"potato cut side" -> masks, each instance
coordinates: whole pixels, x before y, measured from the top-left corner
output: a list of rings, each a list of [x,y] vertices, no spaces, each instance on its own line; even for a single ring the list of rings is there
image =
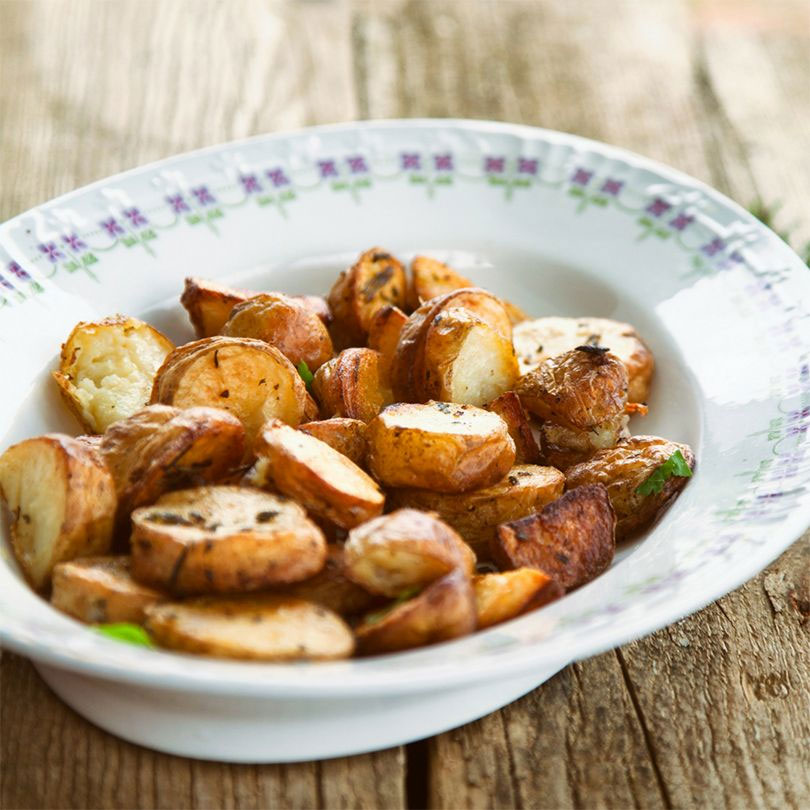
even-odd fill
[[[444,521],[455,529],[473,549],[478,556],[485,559],[489,557],[489,549],[499,524],[534,514],[563,494],[565,477],[557,468],[531,465],[517,465],[502,479],[491,486],[462,493],[445,493],[422,489],[405,488],[390,491],[388,498],[388,507],[408,507],[434,512]]]
[[[377,311],[371,320],[368,337],[368,347],[379,352],[381,368],[386,378],[390,380],[390,372],[401,332],[408,319],[407,315],[397,307],[389,305]]]
[[[352,530],[344,547],[345,574],[368,591],[395,598],[404,591],[416,587],[421,588],[456,568],[463,570],[467,576],[472,574],[475,564],[475,556],[471,549],[452,528],[431,514],[405,508],[370,521]]]
[[[597,484],[579,487],[570,491],[535,515],[503,524],[498,528],[492,551],[495,560],[502,568],[517,568],[525,566],[538,568],[554,578],[567,590],[586,584],[608,568],[615,554],[615,533],[616,517],[604,485]]]
[[[276,347],[297,367],[304,361],[312,372],[332,357],[333,351],[331,339],[325,325],[318,315],[301,302],[280,293],[261,293],[235,306],[222,329],[222,334],[233,337],[244,337],[262,340]]]
[[[295,367],[279,350],[261,340],[220,336],[203,339],[180,347],[168,357],[156,374],[151,401],[181,408],[199,406],[217,407],[229,411],[244,424],[249,446],[267,420],[277,418],[296,427],[301,421],[307,404],[306,387]]]
[[[490,573],[476,576],[473,580],[473,585],[475,596],[478,629],[483,629],[500,623],[529,612],[561,597],[564,593],[562,587],[551,577],[543,571],[533,568],[520,568],[499,573]]]
[[[625,365],[629,381],[628,397],[631,402],[647,402],[654,365],[654,356],[634,328],[629,324],[602,318],[586,317],[579,318],[547,317],[521,323],[514,329],[513,338],[521,374],[525,374],[549,359],[566,353],[581,345],[605,347]]]
[[[143,622],[145,609],[149,606],[166,600],[167,596],[159,591],[136,582],[132,577],[130,569],[130,557],[121,555],[84,558],[57,564],[53,572],[51,602],[54,607],[86,623],[106,623],[129,622],[139,624]]]
[[[348,458],[317,438],[290,427],[274,419],[265,426],[256,445],[256,451],[260,459],[267,459],[266,474],[274,489],[294,499],[312,513],[347,530],[382,513],[384,502],[384,496],[375,481]]]
[[[274,661],[338,659],[349,657],[355,648],[351,631],[341,618],[323,606],[292,597],[275,595],[263,595],[247,598],[202,597],[184,602],[155,605],[147,609],[146,629],[159,645],[175,650],[223,658]]]
[[[153,505],[139,508],[132,513],[132,572],[137,581],[181,595],[246,592],[306,579],[322,569],[326,556],[326,542],[320,529],[309,519],[301,506],[287,499],[254,489],[232,486],[207,486],[173,492],[163,496]]]
[[[361,468],[365,466],[367,451],[367,443],[366,436],[367,426],[365,422],[355,419],[335,417],[326,420],[309,422],[299,426],[299,430],[322,441],[348,458]]]
[[[487,409],[497,414],[506,422],[510,435],[515,443],[516,449],[516,464],[542,464],[542,454],[526,412],[522,405],[518,396],[514,391],[507,391],[487,405]]]
[[[200,278],[187,277],[180,302],[186,310],[199,338],[209,337],[220,334],[234,307],[258,293],[255,291],[233,288]]]
[[[50,582],[52,570],[57,563],[83,556],[103,554],[110,549],[116,500],[113,478],[96,451],[82,442],[62,434],[49,434],[26,440],[10,447],[0,457],[0,494],[9,511],[9,524],[12,549],[23,572],[35,589],[45,588]]]
[[[174,345],[162,334],[149,325],[135,318],[115,316],[96,322],[79,322],[62,347],[59,368],[53,375],[65,402],[87,431],[102,434],[110,424],[130,415],[148,403],[155,374]]]
[[[438,402],[423,404],[398,403],[387,408],[369,424],[367,436],[369,442],[368,463],[372,474],[385,485],[395,487],[416,487],[444,492],[462,492],[492,485],[505,475],[512,466],[515,458],[515,446],[505,423],[498,415],[473,406]]]

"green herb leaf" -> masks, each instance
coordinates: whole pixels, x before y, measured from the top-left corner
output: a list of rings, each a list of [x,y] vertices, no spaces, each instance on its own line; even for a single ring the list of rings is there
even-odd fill
[[[141,626],[131,623],[122,622],[118,623],[100,624],[93,627],[95,631],[109,638],[126,643],[152,648],[154,645],[150,637]]]
[[[691,477],[693,473],[680,450],[676,450],[667,461],[662,464],[634,491],[638,494],[643,495],[657,494],[661,492],[666,481],[672,477]]]
[[[305,383],[308,390],[311,390],[311,386],[314,376],[306,362],[302,360],[297,367],[297,371]]]
[[[378,623],[397,607],[403,603],[418,595],[421,591],[420,587],[415,586],[400,593],[395,600],[377,611],[367,614],[364,618],[363,623],[368,624],[374,624]]]

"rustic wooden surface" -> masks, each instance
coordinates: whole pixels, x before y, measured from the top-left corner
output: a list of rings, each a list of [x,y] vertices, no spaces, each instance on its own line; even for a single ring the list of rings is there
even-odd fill
[[[638,150],[707,180],[744,204],[780,203],[775,222],[801,242],[810,238],[806,192],[810,185],[810,5],[804,0],[570,0],[437,2],[308,0],[289,2],[177,0],[0,0],[0,221],[52,196],[121,169],[195,147],[261,132],[364,117],[459,116],[510,120],[576,132]],[[0,661],[0,808],[528,807],[809,807],[810,803],[810,543],[807,535],[758,578],[698,614],[639,642],[569,667],[533,693],[490,717],[425,742],[368,756],[289,766],[227,766],[160,755],[120,741],[89,725],[55,699],[24,660],[5,653]]]

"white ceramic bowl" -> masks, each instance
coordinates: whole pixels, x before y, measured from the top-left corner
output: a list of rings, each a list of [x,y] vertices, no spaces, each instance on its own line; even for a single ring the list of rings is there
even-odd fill
[[[413,120],[324,127],[215,147],[127,172],[47,203],[0,226],[0,361],[5,382],[0,407],[1,445],[49,430],[77,431],[48,378],[61,342],[78,319],[123,312],[148,318],[179,342],[192,336],[177,300],[184,276],[191,274],[301,293],[326,291],[340,268],[362,249],[378,243],[406,258],[419,250],[446,259],[475,281],[515,301],[533,314],[600,315],[632,322],[649,342],[659,362],[649,416],[632,429],[691,443],[698,457],[698,471],[672,509],[646,537],[621,551],[609,573],[543,610],[464,639],[408,653],[335,663],[278,665],[218,661],[136,648],[101,637],[51,608],[22,582],[4,539],[0,576],[0,642],[31,659],[54,690],[89,720],[125,738],[168,752],[231,761],[292,761],[359,752],[421,738],[484,715],[537,686],[565,664],[649,633],[709,603],[754,575],[791,543],[810,522],[807,433],[810,422],[810,273],[788,247],[735,203],[687,176],[622,150],[563,134],[504,124]]]

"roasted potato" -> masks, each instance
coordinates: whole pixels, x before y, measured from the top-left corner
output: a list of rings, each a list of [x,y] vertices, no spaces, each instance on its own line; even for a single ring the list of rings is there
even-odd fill
[[[137,581],[180,595],[253,591],[310,578],[323,568],[326,557],[326,542],[320,529],[309,519],[301,506],[287,499],[254,489],[232,486],[207,486],[167,493],[154,504],[136,509],[132,515],[132,573]]]
[[[470,577],[475,567],[475,556],[472,550],[452,528],[431,514],[411,509],[400,509],[354,528],[350,533],[344,548],[345,573],[350,579],[372,593],[394,597],[411,588],[424,586],[458,567]]]
[[[572,489],[537,514],[499,525],[492,547],[492,556],[502,568],[518,568],[524,566],[538,568],[556,580],[567,590],[586,584],[608,568],[615,553],[615,534],[616,516],[604,485],[596,484]]]
[[[258,595],[240,598],[204,597],[177,603],[164,603],[147,608],[146,628],[159,645],[180,651],[225,658],[273,661],[334,659],[350,657],[355,647],[351,631],[341,618],[323,606],[293,597],[277,595]]]
[[[565,476],[555,468],[530,465],[520,465],[512,468],[504,478],[491,486],[467,492],[451,494],[424,489],[398,489],[389,491],[388,507],[411,507],[417,509],[434,511],[443,520],[455,529],[474,550],[479,557],[488,558],[489,547],[499,524],[533,514],[563,494]]]
[[[591,484],[601,484],[606,487],[612,505],[617,515],[616,536],[619,541],[647,529],[672,502],[686,484],[688,476],[671,476],[664,482],[659,492],[640,494],[637,490],[648,478],[676,452],[680,451],[690,469],[695,470],[695,455],[689,446],[653,436],[635,436],[620,441],[615,447],[597,452],[588,460],[569,469],[566,476],[566,487],[573,488]]]
[[[584,317],[580,318],[546,317],[522,323],[514,329],[513,340],[522,374],[529,372],[548,359],[564,354],[582,345],[606,348],[624,364],[628,374],[628,398],[630,402],[647,402],[654,368],[654,356],[631,325],[603,318]]]
[[[429,585],[418,595],[404,602],[396,603],[387,611],[383,610],[367,616],[355,631],[358,650],[362,655],[398,651],[458,638],[474,631],[476,627],[476,609],[475,598],[470,578],[461,569],[455,569]]]
[[[299,302],[309,310],[318,316],[325,326],[329,326],[333,319],[331,311],[327,302],[323,297],[314,295],[301,294],[289,296]]]
[[[334,449],[348,458],[362,469],[366,464],[367,447],[366,433],[367,427],[365,422],[355,419],[334,417],[326,420],[309,422],[299,426],[299,430],[324,442]]]
[[[180,301],[186,310],[199,338],[209,337],[219,334],[235,306],[246,301],[256,293],[255,291],[233,288],[200,278],[187,277]]]
[[[313,372],[333,356],[333,349],[328,330],[320,318],[301,302],[280,293],[261,293],[235,306],[222,329],[222,334],[227,336],[253,338],[265,341],[280,350],[297,368],[304,361]]]
[[[85,430],[94,433],[103,433],[110,424],[128,416],[147,404],[156,371],[174,347],[166,337],[149,325],[137,319],[118,315],[95,322],[79,322],[62,347],[59,368],[52,375],[66,404],[78,419]]]
[[[202,339],[178,348],[168,356],[156,375],[150,401],[182,408],[205,406],[221,408],[232,412],[244,425],[249,446],[265,422],[274,417],[294,426],[301,422],[307,405],[307,392],[304,382],[291,362],[275,347],[254,339],[218,336]]]
[[[486,628],[529,612],[561,597],[565,592],[558,582],[543,571],[535,568],[523,567],[503,572],[478,575],[473,578],[473,585],[475,597],[478,629]]]
[[[378,310],[388,305],[404,308],[407,291],[407,281],[405,271],[401,263],[389,253],[380,248],[372,248],[361,255],[350,269],[343,271],[331,290],[327,300],[333,316],[333,321],[330,329],[336,349],[365,345],[372,318]]]
[[[514,464],[515,446],[504,421],[498,415],[473,406],[438,402],[423,404],[398,403],[383,410],[368,426],[368,466],[373,475],[387,487],[416,487],[444,492],[463,492],[492,485],[502,478]]]
[[[139,624],[143,621],[145,607],[166,600],[166,595],[154,589],[136,582],[130,573],[130,558],[126,556],[106,556],[102,557],[90,557],[57,564],[53,569],[51,603],[56,608],[86,623],[130,622]]]
[[[219,483],[239,466],[245,451],[245,432],[241,422],[232,414],[222,409],[195,407],[184,410],[163,405],[152,405],[112,425],[103,436],[99,449],[113,476],[118,499],[115,529],[116,536],[129,538],[129,518],[132,510],[142,505],[153,503],[165,492],[210,483]]]
[[[49,434],[23,441],[8,448],[0,457],[0,496],[7,506],[10,514],[9,526],[12,549],[23,572],[35,589],[43,589],[49,584],[54,566],[58,563],[78,557],[103,554],[110,550],[116,501],[113,478],[97,452],[82,442],[62,434]]]
[[[487,410],[497,413],[505,422],[516,447],[516,464],[542,464],[542,454],[533,432],[526,412],[514,391],[507,391],[486,406]]]
[[[389,305],[377,311],[374,315],[370,323],[367,343],[369,348],[378,352],[380,356],[379,363],[383,373],[390,382],[390,372],[401,332],[408,319],[407,315],[397,307]]]
[[[384,496],[375,481],[348,458],[317,438],[292,428],[278,420],[271,420],[266,424],[256,443],[257,456],[267,460],[265,473],[275,490],[294,499],[310,512],[343,528],[349,529],[382,513],[384,502]]]

